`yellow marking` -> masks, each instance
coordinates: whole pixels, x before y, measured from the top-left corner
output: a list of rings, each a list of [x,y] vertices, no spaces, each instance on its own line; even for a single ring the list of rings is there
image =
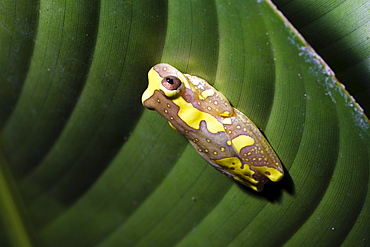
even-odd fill
[[[245,135],[240,135],[238,136],[232,140],[232,142],[237,151],[240,152],[241,149],[247,146],[250,146],[254,144],[255,143],[254,139],[249,136]]]
[[[167,107],[170,108],[171,107],[170,104],[167,104]]]
[[[196,90],[194,86],[194,85],[198,84],[193,82],[195,81],[193,79],[192,82],[189,82],[188,76],[187,78],[186,75],[188,74],[183,74],[179,71],[177,71],[177,77],[183,82],[185,87],[193,91],[194,93]]]
[[[172,120],[175,118],[171,117],[169,118]]]
[[[225,111],[225,112],[218,114],[221,116],[226,117],[230,116],[230,112],[229,111]]]
[[[213,160],[215,163],[220,165],[224,167],[230,168],[236,166],[239,168],[242,165],[241,162],[238,157],[227,157],[229,158],[225,158],[217,160]]]
[[[227,143],[227,145],[231,146],[232,144],[232,142],[228,140]]]
[[[210,112],[212,109],[211,107],[207,107],[207,108]]]
[[[157,99],[157,102],[160,103],[161,102],[160,99]]]
[[[206,149],[204,151],[207,153],[210,151]]]
[[[210,139],[206,139],[206,141],[210,143],[212,141]]]
[[[260,187],[259,189],[255,184],[259,183],[258,182],[251,178],[247,176],[243,176],[243,178],[249,182],[250,183],[248,183],[240,178],[236,176],[235,175],[234,179],[239,182],[245,185],[246,185],[256,191],[260,191]]]
[[[221,151],[225,151],[225,148],[223,147],[220,148]]]
[[[152,68],[148,73],[148,77],[149,81],[148,87],[144,92],[142,96],[142,103],[153,95],[155,90],[159,90],[162,79],[156,71]],[[157,102],[160,103],[160,101]]]
[[[215,163],[225,168],[230,171],[232,171],[231,173],[239,175],[243,175],[243,178],[254,184],[255,184],[259,183],[251,177],[254,173],[250,168],[248,165],[244,165],[244,168],[239,158],[235,157],[227,157],[229,158],[225,158],[217,160],[213,160]],[[237,175],[233,178],[235,179],[245,184],[245,181],[237,179]]]
[[[170,121],[168,121],[169,125],[175,130],[178,131]]]
[[[232,122],[231,118],[226,118],[224,119],[223,120],[223,124],[230,125],[232,124]],[[225,128],[226,130],[226,127]]]
[[[174,103],[179,106],[179,110],[178,115],[187,125],[195,129],[199,129],[200,127],[200,123],[203,119],[207,124],[207,129],[212,133],[216,133],[222,131],[224,131],[223,126],[215,117],[210,114],[198,110],[198,109],[194,108],[192,104],[185,101],[182,97],[179,97],[174,99],[173,100]]]
[[[202,149],[198,149],[199,152],[202,152]]]
[[[165,113],[168,113],[168,110],[164,110]]]
[[[201,93],[201,96],[204,98],[210,97],[208,96],[213,96],[215,93],[215,91],[211,89],[209,89],[204,91]]]
[[[271,181],[276,182],[282,179],[284,175],[284,173],[280,172],[278,169],[264,166],[260,167],[254,166],[253,167],[258,173],[262,174],[270,179]],[[276,166],[279,166],[277,163]]]
[[[214,101],[214,104],[217,105],[218,103],[218,101]]]
[[[215,155],[219,154],[217,152],[213,152],[214,156]]]
[[[243,131],[247,131],[246,127],[245,129],[244,127]]]

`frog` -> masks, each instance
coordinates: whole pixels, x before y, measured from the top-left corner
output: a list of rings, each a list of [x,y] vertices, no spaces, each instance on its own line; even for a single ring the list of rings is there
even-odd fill
[[[142,95],[142,105],[148,109],[157,111],[162,116],[167,119],[170,126],[187,138],[189,142],[200,155],[207,162],[218,171],[255,191],[260,192],[268,181],[278,182],[283,178],[284,174],[282,163],[273,149],[258,127],[246,116],[240,111],[231,105],[228,99],[202,78],[181,72],[170,64],[160,63],[151,68],[148,73],[148,86]]]

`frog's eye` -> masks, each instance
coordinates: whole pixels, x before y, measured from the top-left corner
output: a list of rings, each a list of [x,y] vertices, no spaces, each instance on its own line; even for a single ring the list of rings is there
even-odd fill
[[[164,78],[162,81],[162,85],[167,89],[173,91],[171,90],[175,90],[178,89],[181,85],[182,83],[179,79],[179,78],[172,76],[171,76]]]
[[[173,76],[169,76],[164,78],[163,79],[161,82],[161,88],[167,97],[172,97],[177,95],[181,90],[183,86],[183,84],[181,80],[177,77]]]

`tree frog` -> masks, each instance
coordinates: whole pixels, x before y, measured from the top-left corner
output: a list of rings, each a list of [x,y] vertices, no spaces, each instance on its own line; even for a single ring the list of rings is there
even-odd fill
[[[281,180],[284,174],[281,162],[268,142],[255,124],[241,112],[232,106],[226,97],[201,78],[187,74],[184,74],[169,64],[161,63],[152,67],[148,73],[149,85],[142,96],[142,102],[145,107],[151,110],[155,110],[169,121],[170,126],[185,136],[200,155],[217,170],[240,183],[249,187],[256,191],[261,191],[266,183],[270,180],[275,182]]]

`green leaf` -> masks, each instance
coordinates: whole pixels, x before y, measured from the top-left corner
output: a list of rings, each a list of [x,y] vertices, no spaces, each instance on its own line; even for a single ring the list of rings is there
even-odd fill
[[[268,1],[209,0],[199,1],[74,1],[29,3],[20,0],[15,2],[5,1],[0,3],[0,187],[1,246],[227,246],[295,246],[307,244],[325,246],[368,246],[370,221],[369,165],[370,139],[369,121],[351,96],[337,80],[332,71],[295,29],[294,25],[341,78],[353,78],[344,82],[356,93],[367,96],[368,48],[366,34],[369,24],[361,19],[370,5],[365,1],[316,1],[311,4],[302,0],[276,2],[293,25]],[[261,193],[254,192],[234,182],[216,171],[202,159],[183,136],[168,126],[166,120],[156,113],[143,108],[140,98],[147,85],[147,71],[158,62],[169,63],[183,72],[204,78],[224,94],[234,106],[247,115],[261,128],[283,163],[286,174],[281,182],[267,184]]]
[[[369,28],[369,16],[370,5],[368,1],[364,0],[354,1],[355,0],[345,1],[334,0],[328,1],[319,1],[295,0],[291,1],[281,0],[276,0],[277,7],[282,11],[309,43],[330,66],[335,71],[337,79],[345,84],[348,91],[354,96],[356,100],[364,109],[365,113],[369,114],[370,102],[369,94],[370,90],[369,76],[370,72],[370,59],[369,55],[370,51],[368,32]]]

